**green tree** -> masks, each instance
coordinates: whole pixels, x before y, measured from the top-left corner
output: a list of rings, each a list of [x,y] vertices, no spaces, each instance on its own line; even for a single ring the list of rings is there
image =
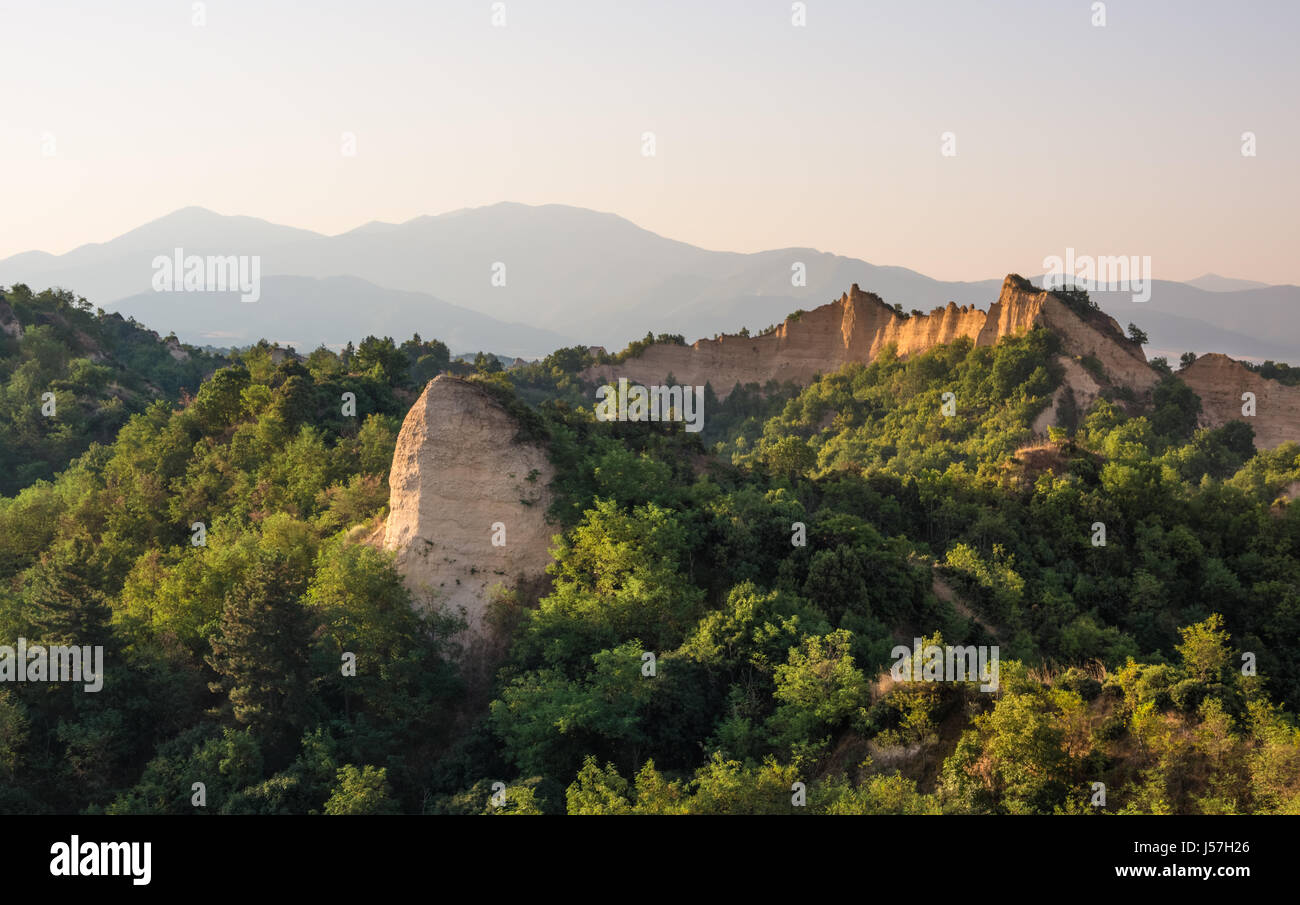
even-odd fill
[[[495,355],[485,353],[481,351],[476,354],[473,364],[476,372],[483,374],[501,373],[503,369],[501,363]]]
[[[613,647],[627,640],[638,639],[650,650],[667,650],[676,647],[699,616],[704,595],[683,572],[688,555],[686,528],[676,514],[651,502],[625,513],[611,500],[598,500],[554,551],[555,563],[550,567],[555,589],[540,602],[521,641],[521,651],[542,653],[553,663],[583,662],[591,651]]]
[[[220,678],[211,684],[211,690],[225,694],[235,721],[249,726],[277,746],[297,737],[306,722],[311,705],[308,659],[310,628],[305,611],[297,600],[302,588],[283,559],[257,562],[227,597],[217,633],[213,638],[207,661]]]
[[[213,435],[221,433],[240,419],[243,409],[242,391],[249,385],[250,377],[248,370],[242,366],[232,366],[216,372],[200,389],[191,406],[192,411],[205,435]]]
[[[109,626],[111,615],[103,588],[107,582],[101,555],[87,538],[79,535],[57,545],[26,573],[24,579],[24,597],[29,603],[27,618],[44,643],[87,644],[114,647]]]
[[[1191,436],[1196,427],[1201,408],[1201,401],[1193,390],[1176,377],[1167,374],[1153,390],[1154,410],[1151,417],[1151,424],[1156,433],[1170,441],[1185,440]]]
[[[385,769],[366,765],[360,771],[355,765],[346,764],[337,772],[338,783],[324,806],[326,815],[392,815],[400,813],[399,803],[392,797]]]
[[[1232,652],[1222,616],[1216,613],[1202,622],[1180,629],[1179,634],[1182,640],[1176,647],[1188,676],[1202,683],[1221,683],[1231,675]]]
[[[351,356],[350,367],[353,371],[364,373],[373,373],[390,386],[398,386],[404,384],[408,375],[409,362],[406,354],[398,349],[391,337],[378,338],[372,335],[365,338],[357,348],[355,355]]]
[[[803,741],[815,742],[825,734],[840,727],[853,716],[864,716],[870,697],[866,678],[855,665],[851,654],[852,634],[840,628],[824,636],[805,637],[800,645],[790,649],[787,662],[776,667],[774,697],[780,703],[772,719],[772,726],[779,740],[787,745]]]

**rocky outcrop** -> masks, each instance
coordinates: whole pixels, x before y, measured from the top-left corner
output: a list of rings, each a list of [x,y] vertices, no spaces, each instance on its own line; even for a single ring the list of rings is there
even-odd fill
[[[545,575],[553,529],[545,517],[552,498],[549,486],[555,472],[542,445],[520,437],[520,423],[491,393],[471,382],[444,375],[430,382],[405,418],[397,443],[390,478],[390,510],[383,536],[383,547],[396,551],[396,565],[418,602],[464,615],[470,635],[483,635],[488,604],[496,586],[517,587]]]
[[[1288,386],[1255,373],[1237,361],[1223,354],[1212,353],[1200,357],[1176,374],[1201,398],[1202,408],[1200,423],[1203,427],[1218,428],[1232,420],[1239,420],[1251,425],[1255,431],[1255,444],[1258,449],[1272,448],[1286,442],[1300,442],[1300,387]],[[1255,415],[1243,414],[1243,408],[1248,402],[1243,397],[1247,392],[1254,395]]]
[[[396,552],[397,566],[419,602],[464,615],[471,635],[485,636],[489,603],[497,585],[529,589],[545,575],[554,528],[547,521],[554,471],[542,442],[525,435],[521,421],[491,391],[473,382],[444,375],[429,383],[407,416],[397,442],[390,478],[390,512],[382,533],[382,546]],[[987,312],[953,305],[909,318],[900,316],[878,297],[855,287],[835,302],[785,321],[777,330],[760,337],[727,336],[686,346],[655,344],[625,363],[589,369],[586,377],[611,381],[622,375],[641,383],[658,383],[671,374],[677,383],[711,383],[721,396],[738,383],[790,380],[802,383],[851,361],[868,362],[892,346],[904,357],[965,337],[982,347],[1041,325],[1054,331],[1062,340],[1061,364],[1066,378],[1037,427],[1043,433],[1068,393],[1084,411],[1109,382],[1145,395],[1161,378],[1114,320],[1095,310],[1082,310],[1011,275]],[[1300,390],[1264,378],[1226,356],[1209,354],[1178,373],[1202,399],[1202,425],[1215,428],[1235,418],[1252,423],[1260,449],[1300,439]],[[1243,415],[1243,393],[1254,393],[1256,415]],[[1037,461],[1028,450],[1023,464],[1032,471]]]
[[[818,373],[831,373],[849,362],[870,362],[890,345],[904,358],[966,336],[981,347],[1041,325],[1061,337],[1064,382],[1033,427],[1041,434],[1053,423],[1067,391],[1080,411],[1086,411],[1107,384],[1128,387],[1143,401],[1161,378],[1147,362],[1140,346],[1127,338],[1116,321],[1098,310],[1081,310],[1011,274],[988,311],[953,305],[905,318],[872,293],[862,291],[856,284],[838,300],[809,312],[790,317],[772,332],[755,337],[729,335],[688,345],[654,344],[627,362],[590,367],[582,376],[603,383],[622,377],[641,384],[659,384],[671,375],[676,384],[710,384],[721,399],[739,383],[764,385],[770,379],[806,384]],[[1257,448],[1268,449],[1285,442],[1300,442],[1300,387],[1291,387],[1263,377],[1223,354],[1208,354],[1178,374],[1202,399],[1201,426],[1218,427],[1230,420],[1243,420],[1255,427]],[[1256,415],[1242,415],[1243,393],[1255,395]]]
[[[1037,289],[1018,276],[1008,275],[998,298],[987,311],[951,303],[926,315],[902,316],[875,294],[862,291],[856,284],[837,301],[787,319],[773,331],[758,337],[728,335],[687,345],[655,344],[621,364],[596,366],[583,373],[586,380],[612,381],[621,376],[642,384],[658,384],[671,374],[677,384],[711,384],[718,397],[725,397],[737,384],[764,383],[771,379],[806,384],[815,374],[832,372],[850,362],[870,362],[890,345],[904,358],[964,337],[983,347],[1041,324],[1059,333],[1068,357],[1097,357],[1110,379],[1147,392],[1159,377],[1147,364],[1140,347],[1125,337],[1117,322],[1096,310],[1081,316],[1051,293]]]
[[[22,324],[18,320],[12,308],[1,294],[0,297],[0,333],[16,338],[21,337],[23,330]]]
[[[1053,394],[1050,405],[1039,414],[1032,427],[1035,433],[1046,437],[1049,427],[1060,423],[1060,411],[1067,395],[1072,396],[1076,413],[1086,412],[1101,393],[1103,387],[1094,376],[1075,359],[1062,355],[1057,357],[1057,363],[1061,366],[1063,378],[1061,384]]]
[[[188,360],[190,356],[188,352],[182,347],[177,339],[173,336],[169,336],[165,342],[166,347],[169,354],[173,359],[180,361]]]

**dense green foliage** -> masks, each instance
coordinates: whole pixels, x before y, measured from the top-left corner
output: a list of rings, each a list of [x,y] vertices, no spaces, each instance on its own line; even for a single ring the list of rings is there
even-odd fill
[[[90,304],[67,291],[49,290],[36,294],[22,284],[0,290],[0,321],[10,324],[10,331],[0,332],[0,494],[11,494],[38,479],[49,479],[94,442],[109,443],[131,414],[142,411],[155,399],[177,400],[186,391],[191,392],[224,361],[190,346],[163,342],[156,334],[116,313],[92,312]]]
[[[486,729],[500,744],[496,773],[517,776],[531,806],[580,813],[792,812],[792,783],[806,782],[806,813],[1079,812],[1088,810],[1094,780],[1108,784],[1111,809],[1138,812],[1294,811],[1300,807],[1300,735],[1287,711],[1300,701],[1300,674],[1286,654],[1300,631],[1300,509],[1273,501],[1300,475],[1300,450],[1292,446],[1257,456],[1246,425],[1196,431],[1199,402],[1180,381],[1166,376],[1142,416],[1102,398],[1054,443],[1021,449],[1035,437],[1031,426],[1056,387],[1053,337],[1037,331],[988,349],[957,343],[903,363],[889,356],[824,377],[786,404],[778,416],[725,444],[737,466],[690,476],[662,445],[688,437],[617,426],[619,446],[593,437],[579,469],[593,476],[571,509],[583,514],[558,550],[554,590],[524,617]],[[965,683],[881,683],[894,644],[915,632],[957,643],[998,643],[1005,661],[1001,691],[990,696]],[[1259,676],[1241,675],[1239,651],[1252,652]],[[792,545],[794,523],[807,524],[807,547]],[[956,414],[942,415],[945,392],[955,395]],[[655,654],[655,676],[642,672],[646,652]],[[1108,531],[1104,547],[1093,543],[1098,522]]]
[[[631,358],[637,357],[653,344],[686,345],[685,337],[680,334],[673,334],[663,333],[658,335],[648,332],[644,338],[631,342],[624,350],[611,356],[606,356],[601,359],[606,362],[619,363]],[[746,330],[743,335],[749,335]]]
[[[386,478],[402,413],[412,396],[379,377],[397,372],[377,358],[365,374],[348,372],[331,353],[312,355],[313,373],[292,357],[272,366],[270,349],[260,345],[242,354],[242,363],[217,371],[183,410],[159,401],[131,419],[109,446],[93,445],[52,483],[38,482],[0,503],[0,630],[6,639],[103,644],[106,675],[102,692],[87,694],[79,686],[18,684],[0,690],[4,774],[0,776],[0,809],[7,811],[187,812],[192,809],[192,783],[204,783],[207,808],[228,813],[375,812],[419,808],[424,787],[413,771],[443,745],[460,682],[447,654],[450,622],[417,614],[388,557],[348,537],[373,525],[387,503]],[[355,394],[356,415],[344,414],[344,393]],[[354,657],[355,676],[344,675]]]
[[[1288,386],[1300,386],[1300,367],[1295,367],[1285,363],[1276,363],[1270,360],[1266,360],[1261,365],[1256,365],[1249,362],[1242,362],[1247,368],[1256,372],[1265,378],[1277,381]]]
[[[788,473],[814,464],[821,469],[880,467],[898,474],[920,474],[929,470],[942,471],[958,461],[973,469],[980,463],[999,463],[1032,437],[1031,423],[1047,404],[1059,380],[1050,361],[1056,344],[1053,334],[1039,330],[992,347],[975,348],[967,338],[903,363],[888,350],[869,365],[852,364],[835,374],[821,378],[762,426],[762,434],[743,435],[734,442],[738,462],[762,463],[775,471]]]
[[[1300,670],[1288,655],[1300,633],[1300,510],[1284,493],[1300,478],[1300,447],[1256,453],[1249,426],[1196,429],[1197,397],[1170,375],[1143,401],[1109,393],[1084,411],[1068,411],[1052,334],[1039,330],[989,348],[958,342],[903,362],[891,354],[823,376],[807,387],[737,387],[720,403],[709,388],[703,435],[671,422],[596,422],[581,371],[596,361],[586,348],[559,350],[538,364],[474,378],[520,418],[522,439],[546,439],[557,468],[554,563],[540,600],[502,595],[493,622],[511,641],[480,686],[459,668],[450,620],[416,613],[390,559],[362,541],[385,511],[387,473],[401,416],[446,347],[369,338],[341,356],[319,349],[304,364],[258,345],[209,378],[186,406],[156,402],[60,472],[0,501],[0,636],[103,642],[109,678],[98,695],[55,684],[0,688],[0,811],[190,812],[195,781],[205,783],[208,809],[230,813],[1089,813],[1093,782],[1106,783],[1110,812],[1300,812]],[[898,681],[893,648],[919,637],[938,645],[999,645],[1000,687],[988,693],[971,681]],[[1046,443],[1034,423],[1054,403],[1062,426]],[[341,414],[342,394],[356,394],[356,416]]]

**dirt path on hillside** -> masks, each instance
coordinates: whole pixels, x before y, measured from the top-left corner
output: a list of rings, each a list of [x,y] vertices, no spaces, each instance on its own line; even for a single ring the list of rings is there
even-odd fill
[[[974,612],[962,599],[955,589],[940,576],[937,571],[932,571],[932,592],[941,600],[952,604],[959,614],[978,624],[996,640],[1001,642],[1000,633],[997,629]]]

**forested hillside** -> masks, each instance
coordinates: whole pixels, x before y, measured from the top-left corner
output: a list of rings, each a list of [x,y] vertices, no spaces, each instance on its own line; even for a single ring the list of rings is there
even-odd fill
[[[133,320],[91,309],[87,301],[65,290],[47,290],[35,295],[27,286],[20,284],[0,290],[0,494],[11,494],[37,479],[48,479],[93,442],[109,443],[131,414],[143,411],[154,399],[178,400],[183,393],[196,391],[201,381],[226,361],[170,339],[165,341]]]
[[[677,423],[597,422],[593,391],[576,378],[592,358],[577,348],[505,373],[483,357],[476,379],[525,416],[556,462],[555,565],[540,601],[503,593],[494,606],[494,629],[509,642],[485,679],[461,662],[454,619],[417,613],[389,557],[368,541],[388,505],[387,476],[401,419],[422,383],[449,364],[441,343],[369,338],[340,356],[321,348],[302,362],[256,346],[207,378],[189,401],[156,400],[95,443],[47,463],[60,474],[0,500],[0,638],[104,644],[107,677],[99,694],[56,683],[0,687],[0,811],[193,813],[193,783],[203,782],[210,813],[1093,813],[1100,782],[1111,813],[1300,813],[1300,671],[1290,655],[1300,634],[1300,508],[1288,499],[1300,478],[1300,446],[1255,453],[1249,427],[1196,430],[1197,398],[1167,375],[1148,406],[1111,391],[1043,440],[1031,428],[1061,381],[1054,337],[1042,329],[980,349],[962,341],[904,361],[889,355],[824,376],[808,387],[750,387],[707,401],[705,433],[689,434]],[[1000,688],[985,693],[976,682],[896,682],[891,648],[913,641],[1000,646]]]

